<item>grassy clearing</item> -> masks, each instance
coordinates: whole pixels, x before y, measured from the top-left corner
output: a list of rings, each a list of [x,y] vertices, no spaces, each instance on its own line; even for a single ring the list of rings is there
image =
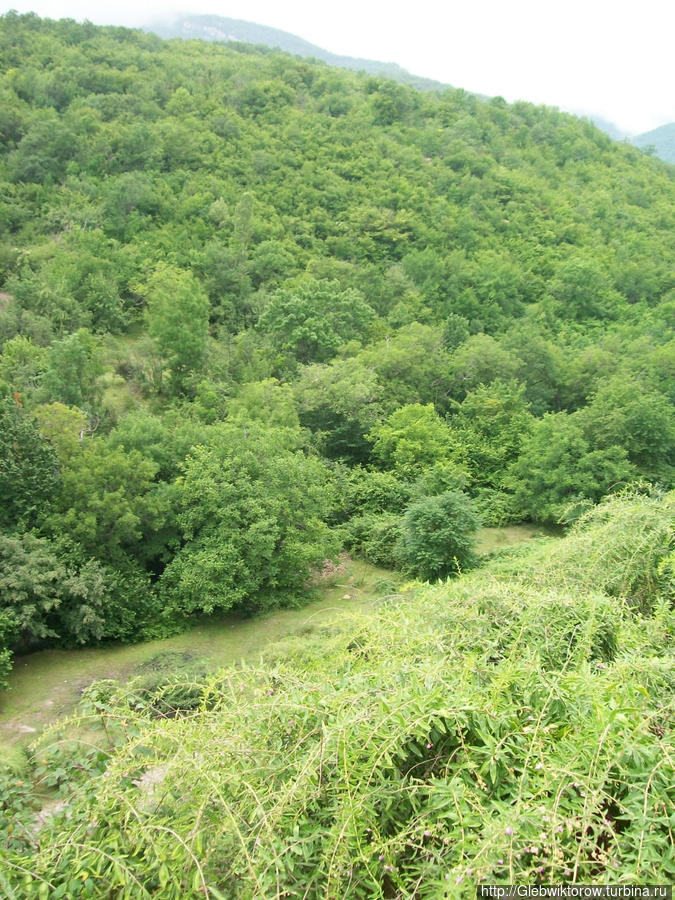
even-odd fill
[[[502,527],[488,527],[479,529],[476,536],[477,544],[477,551],[481,554],[489,554],[530,540],[536,537],[552,535],[554,531],[542,525],[520,524]]]
[[[96,679],[128,680],[156,660],[159,667],[170,661],[177,671],[200,663],[214,670],[258,655],[268,646],[294,634],[310,634],[329,622],[355,615],[369,608],[387,589],[386,584],[396,580],[396,574],[350,559],[345,570],[317,587],[318,599],[298,609],[286,609],[247,619],[230,613],[206,618],[188,631],[172,637],[140,644],[69,650],[47,650],[16,658],[15,667],[9,678],[10,690],[0,695],[0,760],[15,759],[19,747],[32,741],[43,728],[61,717],[72,713],[84,689]],[[477,536],[479,553],[487,554],[525,542],[544,533],[540,526],[515,525],[510,527],[481,529]]]
[[[29,743],[44,726],[73,711],[84,688],[97,679],[128,679],[156,659],[160,660],[172,654],[178,668],[199,662],[216,669],[259,654],[266,646],[294,633],[308,633],[330,621],[342,620],[370,606],[380,592],[379,583],[391,582],[393,574],[358,561],[349,561],[344,571],[317,589],[318,599],[298,609],[287,609],[250,618],[227,614],[206,618],[187,632],[168,638],[140,644],[71,650],[47,650],[16,658],[15,667],[9,678],[10,690],[0,695],[0,759],[16,755],[15,745]]]
[[[44,650],[16,659],[14,670],[9,677],[10,690],[0,695],[0,760],[14,758],[20,745],[28,743],[47,725],[72,712],[84,688],[92,682],[104,678],[127,680],[154,659],[174,654],[176,669],[200,663],[215,669],[259,654],[268,645],[299,632],[308,633],[336,618],[344,619],[369,607],[395,575],[364,562],[350,560],[345,570],[316,588],[318,599],[298,609],[286,609],[248,619],[231,613],[205,618],[193,628],[179,635],[142,644],[85,648],[81,650]],[[478,533],[478,551],[484,555],[525,542],[544,533],[541,527],[530,525],[512,525],[505,528],[482,528]]]

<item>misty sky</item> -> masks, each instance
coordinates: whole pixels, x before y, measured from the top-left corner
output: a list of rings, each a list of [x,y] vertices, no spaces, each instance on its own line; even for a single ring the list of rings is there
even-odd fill
[[[627,133],[638,133],[675,120],[675,89],[673,39],[675,32],[675,3],[671,0],[644,0],[628,3],[623,0],[477,0],[435,2],[415,0],[397,8],[383,0],[341,0],[333,4],[294,0],[151,0],[89,4],[76,0],[36,0],[25,2],[0,1],[3,9],[31,10],[45,17],[87,19],[99,24],[142,25],[178,12],[211,13],[282,28],[335,53],[396,62],[415,74],[426,76],[475,92],[547,104],[608,119]]]

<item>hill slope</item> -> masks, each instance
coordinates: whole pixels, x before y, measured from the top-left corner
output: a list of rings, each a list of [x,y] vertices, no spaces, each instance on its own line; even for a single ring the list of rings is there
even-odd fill
[[[295,35],[278,29],[241,20],[212,15],[191,15],[180,17],[170,24],[160,23],[146,26],[145,30],[167,39],[178,38],[228,42],[238,41],[278,49],[293,55],[321,60],[329,65],[386,77],[422,90],[435,90],[450,87],[439,82],[411,74],[396,64],[343,56],[329,52]],[[631,138],[630,143],[641,148],[654,146],[656,156],[668,162],[675,162],[675,140],[673,136],[675,125],[670,124]],[[580,113],[614,140],[621,141],[627,139],[626,134],[611,122],[598,116]]]
[[[315,570],[342,549],[425,578],[445,577],[472,564],[476,524],[571,522],[602,497],[637,479],[672,486],[675,442],[673,331],[675,184],[671,168],[556,110],[476,98],[453,88],[439,94],[245,45],[168,41],[140,32],[9,14],[1,19],[0,388],[0,664],[38,645],[138,639],[182,628],[192,615],[233,608],[250,613],[300,601]]]
[[[634,137],[630,140],[634,145],[643,148],[653,147],[656,156],[668,162],[675,164],[675,123],[670,123]]]
[[[241,20],[212,15],[191,15],[178,18],[171,24],[156,24],[146,26],[146,30],[167,39],[174,38],[195,39],[228,42],[237,41],[281,50],[296,56],[307,57],[322,61],[329,65],[387,77],[420,89],[435,89],[447,86],[433,80],[413,75],[395,63],[343,56],[329,52],[292,34],[278,29]]]

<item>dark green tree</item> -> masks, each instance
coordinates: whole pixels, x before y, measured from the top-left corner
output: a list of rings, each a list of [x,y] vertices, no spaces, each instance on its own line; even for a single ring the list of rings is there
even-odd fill
[[[409,506],[403,518],[400,529],[400,536],[396,549],[396,555],[404,569],[416,577],[425,580],[431,580],[459,573],[469,568],[475,563],[474,540],[479,521],[469,498],[459,491],[446,491],[440,494],[420,499]]]
[[[59,481],[58,460],[52,445],[41,436],[36,422],[13,397],[0,399],[0,507],[0,527],[13,528],[20,524],[35,523],[48,509],[57,492]]]

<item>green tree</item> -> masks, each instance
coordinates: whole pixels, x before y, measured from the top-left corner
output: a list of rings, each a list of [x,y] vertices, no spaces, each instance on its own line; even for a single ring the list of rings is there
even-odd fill
[[[365,348],[358,355],[358,360],[376,372],[381,385],[387,386],[382,399],[386,412],[390,412],[403,405],[418,403],[426,404],[433,403],[442,412],[446,407],[449,382],[447,378],[450,356],[443,347],[441,329],[414,322],[399,329],[396,333]]]
[[[208,426],[185,416],[180,409],[167,410],[162,416],[153,414],[146,410],[141,409],[130,412],[122,419],[108,437],[107,444],[111,448],[139,454],[143,458],[151,461],[156,467],[155,479],[159,481],[173,481],[180,473],[180,465],[185,459],[192,447],[206,441],[209,431]]]
[[[36,422],[14,398],[0,399],[0,495],[2,499],[0,506],[0,527],[12,528],[21,523],[33,523],[45,513],[56,494],[59,483],[58,460],[52,445],[41,436]]]
[[[456,442],[462,447],[471,481],[474,486],[496,488],[500,487],[506,468],[518,458],[523,443],[532,429],[535,421],[525,397],[525,387],[514,381],[506,382],[497,380],[487,385],[481,385],[469,392],[451,420]]]
[[[468,497],[459,491],[446,491],[440,494],[420,499],[409,506],[403,518],[400,529],[400,536],[395,553],[404,569],[417,578],[428,580],[446,577],[465,570],[475,564],[474,537],[479,525],[479,520]]]
[[[675,463],[675,410],[667,397],[634,378],[618,375],[601,384],[588,406],[578,412],[587,440],[595,447],[606,448],[614,445],[623,447],[629,459],[646,478],[670,485],[673,478]]]
[[[164,265],[157,268],[147,285],[147,304],[146,319],[149,333],[156,343],[170,373],[171,391],[180,393],[186,390],[192,376],[199,373],[203,367],[207,352],[209,304],[205,291],[189,272]]]
[[[98,341],[86,328],[80,330],[53,343],[49,349],[46,369],[42,379],[41,392],[46,400],[57,401],[69,406],[77,406],[85,409],[90,406],[95,406],[100,396],[100,388],[97,380],[103,372]]]
[[[101,639],[106,633],[106,609],[110,591],[104,568],[92,559],[79,566],[67,565],[52,542],[29,533],[17,536],[0,535],[0,616],[7,624],[8,637],[13,647],[25,650],[57,641],[67,644],[82,644]]]
[[[299,419],[292,387],[287,384],[282,384],[276,379],[270,378],[257,382],[250,382],[241,386],[236,396],[231,399],[227,406],[228,419],[242,423],[250,420],[262,423],[269,427],[298,429]]]
[[[47,352],[44,347],[37,346],[28,338],[22,335],[17,335],[4,343],[0,357],[0,385],[4,382],[12,393],[17,391],[22,397],[31,396],[36,392],[47,364]]]
[[[62,469],[62,485],[49,523],[54,533],[63,533],[80,546],[86,555],[124,568],[131,559],[150,560],[162,552],[163,546],[161,538],[170,511],[170,492],[168,487],[154,482],[158,466],[135,450],[126,452],[120,447],[112,447],[100,438],[92,438],[80,445],[79,452],[70,457]]]
[[[487,385],[496,380],[507,381],[516,378],[518,372],[523,366],[522,361],[488,334],[475,334],[457,348],[450,358],[448,378],[450,395],[460,401],[469,393],[481,385]]]
[[[624,486],[636,477],[636,469],[629,461],[623,447],[614,445],[593,451],[584,436],[582,425],[574,415],[562,413],[547,414],[535,423],[531,433],[524,442],[519,459],[510,467],[505,483],[514,493],[513,505],[515,514],[522,518],[545,523],[556,523],[579,514],[591,503],[596,502],[612,490]]]
[[[87,416],[80,408],[70,407],[58,402],[36,406],[35,415],[41,435],[49,441],[56,451],[60,464],[67,464],[72,457],[79,452],[81,443],[88,430]]]
[[[372,429],[369,436],[373,443],[373,456],[386,466],[392,468],[400,477],[411,479],[417,476],[424,470],[443,460],[449,460],[458,450],[451,427],[440,418],[431,404],[410,404],[400,408],[392,413],[387,420]]]
[[[562,318],[567,318],[579,321],[591,319],[600,319],[615,318],[625,301],[613,287],[605,267],[589,254],[578,254],[566,258],[558,267],[556,273],[549,286],[549,294],[555,304],[555,313]]]
[[[305,279],[292,288],[281,289],[274,294],[258,323],[259,329],[270,338],[283,355],[301,363],[324,362],[333,357],[340,346],[350,340],[363,337],[374,317],[374,312],[359,292],[353,289],[341,290],[339,283],[335,281]]]
[[[305,584],[311,567],[319,565],[338,550],[336,542],[324,521],[332,506],[326,471],[319,461],[282,445],[279,435],[251,422],[243,426],[220,426],[208,446],[195,447],[186,461],[179,485],[179,519],[185,543],[167,567],[161,579],[169,606],[186,613],[235,607],[252,610],[292,603]]]
[[[328,459],[342,459],[354,462],[365,462],[369,458],[372,445],[367,436],[373,422],[380,419],[382,414],[381,405],[384,392],[375,372],[354,357],[344,360],[338,359],[327,365],[316,364],[302,368],[294,385],[294,390],[301,424],[312,431],[316,448]]]

